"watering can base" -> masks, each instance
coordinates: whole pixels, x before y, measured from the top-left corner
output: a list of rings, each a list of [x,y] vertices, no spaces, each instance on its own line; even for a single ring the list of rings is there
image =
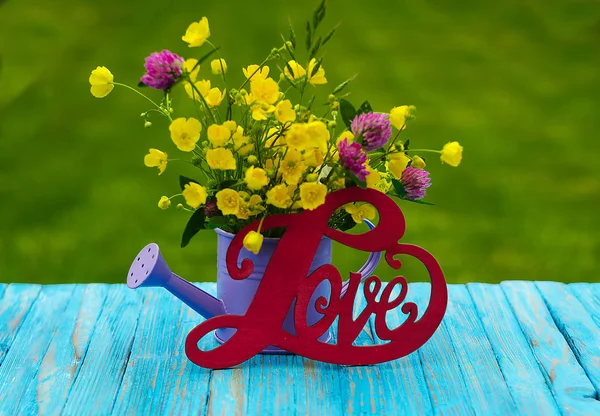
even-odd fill
[[[293,353],[275,346],[269,346],[263,350],[260,354],[269,355],[293,355]],[[214,336],[218,343],[222,344],[227,341],[220,339],[215,330],[214,332]],[[329,333],[326,340],[320,341],[328,344],[331,339],[332,338],[330,333]]]

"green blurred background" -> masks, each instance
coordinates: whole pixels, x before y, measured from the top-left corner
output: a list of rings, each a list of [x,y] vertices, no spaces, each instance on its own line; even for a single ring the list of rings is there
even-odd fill
[[[324,64],[329,82],[326,92],[356,72],[360,74],[351,87],[354,103],[368,98],[378,111],[388,111],[393,105],[414,104],[420,111],[406,133],[416,147],[439,148],[450,140],[459,140],[465,149],[463,164],[457,168],[440,165],[433,157],[428,164],[434,182],[427,198],[438,206],[402,205],[409,226],[404,241],[424,246],[439,259],[450,282],[496,282],[507,279],[598,281],[600,258],[600,164],[597,157],[600,150],[600,5],[599,1],[509,0],[500,2],[462,1],[330,1],[325,26],[342,25],[329,45]],[[155,206],[159,197],[178,192],[177,173],[190,173],[173,162],[162,176],[143,166],[143,156],[151,146],[175,155],[165,121],[154,118],[153,128],[145,130],[139,114],[149,108],[138,96],[117,87],[106,99],[95,99],[89,94],[88,75],[98,64],[109,67],[117,80],[134,86],[143,72],[143,57],[166,47],[186,57],[199,57],[206,49],[189,49],[180,39],[189,23],[207,15],[211,25],[211,42],[221,46],[231,78],[242,79],[241,66],[260,62],[286,31],[289,18],[300,33],[315,4],[311,1],[160,1],[0,0],[0,280],[6,282],[123,282],[131,259],[144,244],[156,240],[172,268],[190,280],[214,280],[215,272],[216,236],[211,231],[198,235],[186,249],[179,249],[180,236],[189,215],[175,210],[161,211]],[[336,261],[346,271],[357,267],[364,257],[337,246]],[[408,262],[405,274],[411,280],[425,277],[416,264]],[[192,115],[175,102],[176,116]],[[390,270],[380,266],[381,275],[390,278]]]

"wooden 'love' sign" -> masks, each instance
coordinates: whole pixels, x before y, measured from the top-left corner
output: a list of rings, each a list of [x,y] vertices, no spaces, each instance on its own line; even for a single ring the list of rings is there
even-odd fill
[[[418,246],[399,243],[405,231],[405,221],[401,210],[391,198],[376,190],[354,187],[333,192],[327,196],[325,204],[312,211],[270,216],[263,221],[262,230],[286,228],[269,263],[252,302],[244,315],[221,315],[207,320],[196,327],[188,334],[185,347],[188,358],[199,366],[216,369],[236,366],[264,350],[269,345],[315,360],[346,365],[369,365],[393,360],[414,352],[431,337],[441,322],[447,306],[447,286],[440,266],[432,255]],[[402,254],[415,257],[423,263],[431,277],[431,292],[428,306],[420,319],[416,303],[405,302],[409,286],[404,276],[397,276],[382,289],[382,283],[377,276],[368,276],[362,288],[367,305],[357,318],[353,319],[353,307],[360,285],[361,275],[352,272],[347,290],[343,291],[343,280],[337,268],[331,264],[322,265],[309,275],[310,265],[323,235],[349,247],[366,252],[384,252],[387,264],[394,269],[400,269],[402,263],[393,257]],[[373,229],[357,236],[327,227],[330,218],[341,206],[353,202],[366,202],[372,204],[379,212],[379,224]],[[245,258],[238,267],[238,259],[244,238],[248,232],[258,230],[258,221],[246,227],[235,236],[227,252],[227,269],[232,278],[240,280],[249,276],[254,268],[251,260]],[[234,328],[237,332],[228,340],[210,351],[203,351],[198,348],[199,340],[218,328]],[[323,318],[309,326],[306,319],[311,296],[319,284],[327,279],[331,287],[331,298],[320,297],[315,306]],[[374,333],[387,344],[369,346],[357,346],[352,344],[374,313]],[[386,312],[398,307],[406,316],[405,323],[391,330],[386,323]],[[326,343],[317,339],[331,327],[337,317],[338,335],[335,343]],[[282,328],[283,321],[294,302],[294,335]],[[397,286],[400,294],[391,296]]]

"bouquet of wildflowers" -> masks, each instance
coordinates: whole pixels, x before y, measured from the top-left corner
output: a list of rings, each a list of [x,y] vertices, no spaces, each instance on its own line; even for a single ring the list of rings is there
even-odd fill
[[[369,187],[403,200],[422,203],[430,183],[425,160],[416,153],[431,152],[440,154],[442,163],[458,167],[462,157],[462,147],[456,141],[445,144],[441,150],[410,149],[408,140],[402,141],[402,133],[414,115],[415,107],[404,105],[392,108],[389,113],[375,112],[367,100],[356,108],[347,98],[347,88],[353,77],[331,89],[327,99],[317,100],[317,89],[325,89],[328,82],[321,51],[332,37],[336,28],[321,36],[320,31],[326,8],[323,0],[307,23],[304,48],[299,47],[294,30],[290,29],[281,46],[273,49],[261,63],[249,65],[239,71],[230,71],[218,48],[210,42],[209,22],[206,17],[189,25],[182,40],[197,51],[204,45],[206,50],[199,58],[184,58],[168,50],[154,53],[146,58],[144,74],[138,86],[161,90],[161,100],[157,102],[138,89],[114,81],[112,73],[105,67],[98,67],[90,74],[91,93],[98,98],[106,97],[116,85],[132,90],[152,103],[153,108],[142,115],[148,128],[150,114],[158,113],[168,120],[171,140],[198,172],[195,178],[180,176],[181,193],[160,198],[158,208],[168,209],[173,199],[182,199],[177,208],[192,213],[183,234],[182,247],[200,230],[218,228],[235,233],[251,222],[268,215],[313,210],[323,204],[328,193],[350,186]],[[366,219],[372,219],[377,215],[373,206],[358,203],[345,206],[330,219],[330,226],[345,231]],[[176,115],[170,93],[175,88],[183,88],[197,110],[192,116]],[[165,171],[170,160],[165,152],[152,148],[144,158],[145,166],[158,168],[159,175]],[[260,231],[247,234],[243,246],[257,254],[264,239]],[[267,237],[276,237],[277,230],[269,230]],[[204,63],[209,62],[210,75]]]

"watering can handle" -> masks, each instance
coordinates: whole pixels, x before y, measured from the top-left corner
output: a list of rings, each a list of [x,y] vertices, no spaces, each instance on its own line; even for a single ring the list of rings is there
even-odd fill
[[[367,260],[363,266],[356,272],[361,274],[361,282],[371,275],[379,264],[381,257],[381,252],[370,253],[370,254]],[[369,228],[371,230],[375,228],[375,225],[371,222],[367,220],[363,220],[364,222]],[[349,281],[344,281],[342,291],[344,294],[348,286]]]

